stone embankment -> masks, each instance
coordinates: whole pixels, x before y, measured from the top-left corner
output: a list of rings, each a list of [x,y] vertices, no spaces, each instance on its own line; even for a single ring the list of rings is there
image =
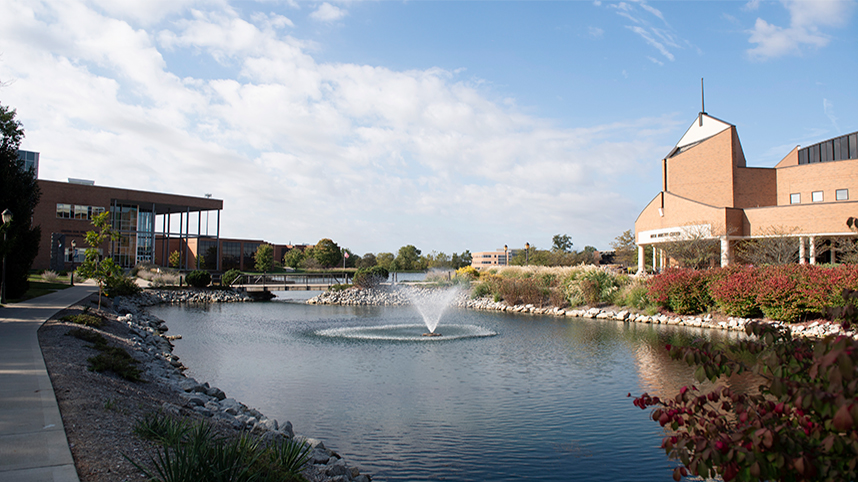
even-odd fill
[[[531,304],[517,305],[509,305],[504,302],[496,302],[488,298],[471,299],[464,291],[454,302],[459,308],[526,314],[587,318],[601,320],[611,320],[650,324],[663,324],[735,331],[744,331],[747,323],[760,320],[735,317],[717,318],[709,314],[702,316],[670,316],[663,314],[647,315],[626,310],[616,310],[596,308],[582,309],[563,309],[555,307],[538,307]],[[367,290],[349,289],[337,292],[325,292],[307,301],[311,304],[376,305],[405,305],[410,304],[408,297],[403,294],[402,290],[388,291],[380,289]],[[853,331],[843,332],[839,324],[815,321],[808,324],[787,324],[795,335],[820,338],[828,335],[843,333],[858,339],[858,333]],[[780,322],[764,320],[774,324],[783,324]],[[419,290],[430,290],[425,288],[415,288]]]
[[[114,300],[113,309],[119,316],[118,321],[125,323],[134,334],[131,340],[134,347],[143,356],[142,370],[153,380],[175,390],[185,402],[185,406],[208,418],[231,425],[235,429],[248,431],[258,436],[265,442],[274,442],[295,437],[292,425],[289,421],[282,423],[267,417],[258,411],[230,398],[220,389],[186,376],[183,372],[186,368],[172,352],[173,346],[170,340],[178,337],[167,336],[168,327],[164,321],[148,313],[144,307],[162,303],[195,302],[229,302],[246,301],[241,294],[216,290],[183,292],[166,290],[145,292],[131,297],[119,297]],[[301,437],[313,447],[306,473],[308,479],[312,481],[339,482],[370,482],[370,476],[361,473],[357,467],[351,467],[335,452],[325,447],[322,441],[313,438]],[[163,407],[168,411],[177,414],[179,407]]]
[[[150,306],[160,304],[189,303],[215,303],[242,302],[253,301],[250,297],[243,293],[231,290],[195,289],[170,290],[147,289],[134,297],[134,303],[140,306]]]

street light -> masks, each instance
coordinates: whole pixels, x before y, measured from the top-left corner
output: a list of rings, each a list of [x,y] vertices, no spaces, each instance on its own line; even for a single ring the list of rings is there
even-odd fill
[[[504,247],[505,259],[504,265],[507,266],[509,265],[508,254],[508,247],[505,243]]]
[[[76,245],[76,241],[72,239],[71,243],[72,249],[72,268],[70,276],[70,286],[73,287],[74,285],[74,277],[75,265]]]
[[[4,304],[6,301],[6,288],[5,275],[6,271],[7,235],[8,228],[13,218],[12,212],[7,208],[2,212],[3,230],[4,237],[3,238],[3,257],[2,278],[0,278],[0,304]]]
[[[527,243],[526,244],[526,265],[529,265],[529,252],[530,246],[529,242]]]

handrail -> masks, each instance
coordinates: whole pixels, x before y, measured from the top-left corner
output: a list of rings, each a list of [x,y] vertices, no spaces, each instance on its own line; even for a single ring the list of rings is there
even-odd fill
[[[344,280],[332,274],[320,273],[322,274],[299,274],[295,275],[279,274],[252,275],[246,274],[242,274],[232,285],[259,285],[261,286],[269,284],[275,285],[282,284],[309,285],[324,285],[331,286],[337,284],[351,284],[351,280],[348,275],[348,273],[344,273]]]

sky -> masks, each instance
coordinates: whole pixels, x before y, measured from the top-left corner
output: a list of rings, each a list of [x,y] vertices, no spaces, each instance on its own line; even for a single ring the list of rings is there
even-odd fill
[[[310,245],[325,237],[356,253],[394,252],[410,243],[425,252],[473,252],[533,245],[547,250],[554,234],[569,234],[577,251],[588,245],[606,250],[660,190],[660,163],[701,111],[701,78],[705,79],[705,111],[736,126],[749,166],[772,167],[796,145],[808,145],[858,129],[858,1],[558,1],[48,0],[1,0],[0,9],[0,103],[15,109],[27,135],[20,148],[40,152],[40,179],[88,178],[101,185],[222,199],[221,236]]]

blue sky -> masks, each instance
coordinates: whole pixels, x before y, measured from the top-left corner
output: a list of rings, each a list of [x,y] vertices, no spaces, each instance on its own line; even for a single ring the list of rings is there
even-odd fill
[[[700,111],[700,77],[705,77],[707,113],[736,125],[750,166],[772,166],[792,148],[858,130],[858,38],[856,1],[647,2],[571,1],[348,1],[344,2],[188,0],[5,0],[0,9],[0,103],[16,108],[27,133],[23,148],[41,152],[42,179],[88,178],[104,185],[196,195],[210,193],[224,201],[221,235],[310,244],[325,236],[358,253],[392,251],[411,243],[424,251],[471,252],[529,243],[548,249],[553,234],[569,233],[578,250],[589,244],[605,250],[659,190],[660,162]]]

